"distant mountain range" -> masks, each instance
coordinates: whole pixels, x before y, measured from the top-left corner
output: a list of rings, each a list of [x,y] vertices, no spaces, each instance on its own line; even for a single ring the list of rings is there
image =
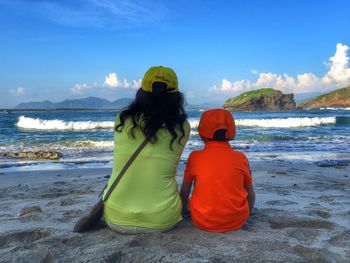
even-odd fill
[[[61,102],[55,103],[47,100],[39,102],[33,102],[21,103],[16,106],[15,105],[15,109],[39,109],[43,110],[58,109],[120,109],[125,107],[129,105],[133,100],[129,98],[122,98],[111,102],[109,100],[96,97],[88,97],[86,98],[70,100],[65,100]]]
[[[109,100],[96,97],[88,97],[86,98],[70,100],[65,100],[61,102],[55,103],[48,100],[43,101],[39,102],[31,102],[21,103],[14,107],[14,109],[33,109],[40,110],[63,109],[119,109],[123,108],[127,106],[131,103],[133,99],[127,98],[122,98],[111,102]],[[187,104],[186,107],[188,109],[205,109],[219,107],[220,103],[201,103],[199,104]]]

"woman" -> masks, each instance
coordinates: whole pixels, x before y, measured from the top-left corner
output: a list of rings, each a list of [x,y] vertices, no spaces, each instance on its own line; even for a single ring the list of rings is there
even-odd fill
[[[104,204],[104,219],[110,228],[120,233],[131,234],[164,231],[171,229],[182,219],[181,214],[182,207],[175,178],[176,170],[181,154],[189,136],[190,128],[184,109],[184,101],[183,94],[178,91],[178,82],[176,74],[172,69],[160,66],[151,68],[146,72],[142,81],[142,87],[138,90],[134,101],[116,117],[115,128],[115,138],[113,171],[104,194],[105,194],[125,164],[147,136],[151,140],[141,151],[121,179]]]

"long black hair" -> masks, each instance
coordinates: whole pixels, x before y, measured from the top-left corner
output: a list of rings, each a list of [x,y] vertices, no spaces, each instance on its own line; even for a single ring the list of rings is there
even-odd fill
[[[135,129],[140,128],[145,136],[150,138],[152,143],[157,142],[157,131],[162,128],[166,128],[170,133],[172,137],[170,143],[170,147],[172,150],[172,145],[178,136],[177,130],[179,130],[181,134],[177,143],[181,144],[181,140],[185,135],[185,133],[183,125],[187,118],[184,108],[184,95],[180,92],[168,93],[161,89],[157,90],[153,88],[153,92],[147,92],[140,88],[137,92],[134,101],[125,109],[120,114],[120,124],[115,127],[116,132],[121,132],[127,118],[131,118],[133,125],[130,131],[130,135],[135,139]]]

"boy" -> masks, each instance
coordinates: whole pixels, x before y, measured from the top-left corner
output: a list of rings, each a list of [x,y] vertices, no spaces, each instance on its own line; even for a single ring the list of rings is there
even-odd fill
[[[243,153],[233,150],[227,142],[235,137],[236,130],[234,119],[229,111],[221,109],[215,109],[204,112],[199,123],[198,132],[205,144],[204,149],[192,152],[189,157],[186,167],[181,192],[181,196],[183,207],[183,215],[188,214],[188,200],[192,184],[194,181],[194,187],[190,201],[190,208],[191,218],[195,226],[201,229],[212,232],[225,232],[241,228],[245,223],[254,206],[255,196],[248,160]]]

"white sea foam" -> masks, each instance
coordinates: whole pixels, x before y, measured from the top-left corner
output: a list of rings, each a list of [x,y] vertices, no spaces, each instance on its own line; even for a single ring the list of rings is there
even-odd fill
[[[292,117],[288,118],[283,118],[261,119],[236,119],[235,122],[237,126],[255,127],[268,128],[289,128],[308,127],[324,125],[330,125],[336,123],[336,117]],[[192,128],[193,129],[198,127],[199,121],[198,119],[190,119],[189,121]]]
[[[192,129],[194,129],[198,127],[199,123],[199,119],[197,118],[191,118],[189,119],[188,120],[188,121]]]
[[[0,147],[0,152],[1,152],[8,150],[4,147]]]
[[[89,121],[66,121],[57,119],[53,120],[44,120],[37,118],[33,118],[22,116],[20,116],[16,125],[21,128],[27,129],[44,130],[81,130],[104,129],[110,129],[114,127],[114,121],[103,121],[99,122]]]
[[[236,121],[236,124],[239,126],[262,127],[267,128],[286,128],[307,127],[325,125],[336,124],[336,117],[298,117],[294,118],[290,118],[284,118],[262,119],[241,119]]]
[[[194,130],[191,130],[190,134],[191,136],[195,136],[199,134],[198,131]]]
[[[324,108],[320,108],[320,110],[350,110],[350,107],[342,107],[344,108],[340,107],[339,108],[337,107],[328,107]]]
[[[83,141],[76,141],[72,142],[71,146],[76,147],[85,147],[102,148],[113,148],[114,146],[114,141],[99,141],[85,140]]]

